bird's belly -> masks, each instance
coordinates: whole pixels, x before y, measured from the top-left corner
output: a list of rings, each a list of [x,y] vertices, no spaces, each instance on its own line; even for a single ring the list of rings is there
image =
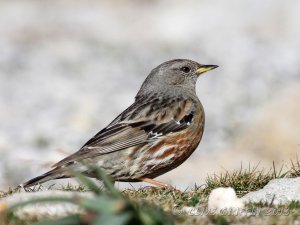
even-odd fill
[[[137,146],[120,151],[111,153],[107,155],[102,155],[97,162],[98,166],[117,181],[139,181],[142,177],[153,178],[159,176],[177,167],[185,161],[196,149],[202,137],[204,126],[204,118],[200,117],[197,122],[188,129],[168,136],[161,139],[159,138],[154,142],[141,146]]]
[[[181,164],[194,152],[198,145],[201,139],[203,131],[203,125],[200,129],[195,129],[198,131],[189,130],[180,134],[174,135],[173,137],[165,138],[164,140],[160,140],[155,144],[150,147],[145,146],[143,149],[136,151],[135,156],[135,160],[129,165],[130,171],[130,177],[133,179],[138,179],[143,177],[152,178],[159,176],[177,167]]]
[[[128,166],[128,164],[130,160],[130,155],[133,150],[133,148],[129,148],[124,150],[120,151],[113,152],[109,154],[98,156],[92,160],[96,163],[91,163],[102,169],[105,173],[109,175],[116,180],[130,179],[130,172]]]

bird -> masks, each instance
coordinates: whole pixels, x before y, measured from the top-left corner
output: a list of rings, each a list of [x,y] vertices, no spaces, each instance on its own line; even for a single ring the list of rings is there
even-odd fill
[[[53,165],[51,170],[22,184],[26,188],[52,180],[73,177],[70,170],[82,173],[92,178],[96,178],[94,168],[99,168],[115,181],[124,182],[145,182],[158,187],[166,187],[170,185],[153,179],[176,168],[189,158],[199,145],[203,134],[205,122],[205,115],[203,107],[196,93],[196,83],[199,76],[204,73],[218,67],[217,65],[206,65],[187,59],[175,59],[165,62],[154,68],[146,78],[136,96],[134,103],[113,120],[110,124],[100,131],[83,145],[79,150]]]

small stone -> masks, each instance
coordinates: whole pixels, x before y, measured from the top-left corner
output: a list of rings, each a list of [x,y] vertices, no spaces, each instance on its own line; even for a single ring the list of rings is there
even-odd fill
[[[45,218],[60,217],[65,216],[71,214],[78,213],[82,210],[78,206],[70,203],[50,203],[44,202],[46,203],[40,203],[30,204],[19,208],[15,211],[15,215],[21,219],[34,218],[40,219]],[[31,200],[35,199],[51,197],[68,197],[72,198],[77,197],[82,197],[91,198],[94,194],[87,192],[82,193],[78,192],[65,191],[51,190],[47,190],[49,191],[33,192],[32,193],[24,192],[16,193],[4,198],[0,202],[0,212],[3,211],[12,206],[23,201]]]
[[[210,212],[221,213],[225,211],[231,211],[233,212],[244,208],[244,204],[242,200],[237,197],[235,192],[233,188],[229,187],[227,188],[222,187],[212,190],[209,196],[208,203],[208,208]]]
[[[242,199],[245,203],[263,203],[277,205],[283,205],[289,203],[293,201],[300,201],[300,177],[296,178],[286,178],[274,179],[269,182],[264,188],[254,192],[251,192],[245,195]]]

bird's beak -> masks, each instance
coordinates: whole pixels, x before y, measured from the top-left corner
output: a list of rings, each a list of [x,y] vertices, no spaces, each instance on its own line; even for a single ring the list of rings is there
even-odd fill
[[[199,75],[206,72],[214,69],[218,67],[217,65],[201,65],[200,68],[199,67],[196,71],[196,73]]]

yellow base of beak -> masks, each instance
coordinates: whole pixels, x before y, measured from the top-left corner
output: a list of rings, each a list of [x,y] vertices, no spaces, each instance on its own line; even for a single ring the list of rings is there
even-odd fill
[[[201,66],[198,70],[197,68],[196,73],[201,74],[216,68],[219,66],[216,65],[205,65]]]

